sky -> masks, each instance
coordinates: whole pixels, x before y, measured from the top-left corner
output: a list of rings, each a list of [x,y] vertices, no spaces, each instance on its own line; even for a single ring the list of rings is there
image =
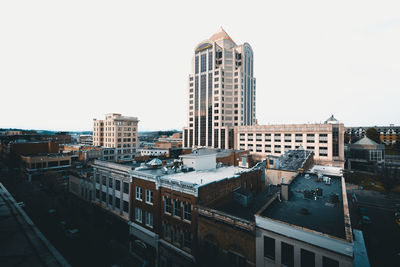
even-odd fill
[[[0,1],[0,128],[44,129],[73,131],[93,129],[93,118],[102,119],[107,112],[139,117],[139,130],[181,129],[187,124],[188,76],[192,71],[191,62],[195,47],[223,27],[237,44],[248,42],[254,50],[254,74],[257,80],[256,95],[256,117],[259,124],[322,122],[332,114],[347,126],[400,125],[400,1],[232,1],[100,1],[44,1]]]

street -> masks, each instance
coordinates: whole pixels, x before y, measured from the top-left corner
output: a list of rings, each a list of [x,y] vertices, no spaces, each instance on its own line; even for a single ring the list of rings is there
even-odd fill
[[[23,181],[12,186],[12,193],[18,202],[24,202],[24,209],[40,230],[68,261],[73,266],[111,266],[115,264],[119,266],[141,266],[141,264],[128,253],[128,228],[123,228],[124,224],[116,222],[101,213],[96,211],[95,207],[91,204],[84,201],[69,193],[62,188],[57,187],[50,191],[41,187],[41,183],[37,181],[29,183]],[[77,234],[68,236],[65,231],[69,229],[79,229]]]
[[[395,206],[400,203],[400,196],[393,194],[386,194],[368,190],[359,190],[358,187],[350,185],[347,189],[350,210],[352,227],[363,231],[366,246],[371,266],[399,266],[400,258],[400,227],[395,223],[394,212],[399,208]],[[359,208],[365,208],[364,212],[371,220],[371,224],[362,224],[360,211]]]

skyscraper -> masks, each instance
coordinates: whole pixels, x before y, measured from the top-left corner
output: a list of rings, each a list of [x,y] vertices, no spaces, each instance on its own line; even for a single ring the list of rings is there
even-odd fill
[[[251,47],[247,42],[238,46],[222,28],[216,33],[206,40],[199,43],[195,48],[192,63],[192,72],[189,76],[189,84],[188,127],[183,128],[183,141],[185,147],[200,147],[233,148],[233,127],[238,126],[251,125],[255,124],[255,79],[253,76],[253,51]]]

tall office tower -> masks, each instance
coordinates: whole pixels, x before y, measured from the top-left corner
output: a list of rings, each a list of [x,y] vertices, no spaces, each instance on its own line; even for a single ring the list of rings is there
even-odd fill
[[[100,120],[94,119],[93,138],[93,146],[102,146],[108,148],[116,148],[115,155],[117,161],[124,160],[130,160],[134,157],[138,144],[138,121],[137,117],[127,117],[120,114],[114,113],[106,114],[106,120]]]
[[[225,31],[221,27],[220,31],[211,36],[208,40],[203,41],[196,46],[192,63],[192,74],[189,75],[189,93],[188,126],[183,129],[183,142],[185,147],[200,147],[233,148],[233,127],[238,126],[251,125],[255,124],[255,79],[253,76],[253,52],[251,46],[247,43],[237,45]]]

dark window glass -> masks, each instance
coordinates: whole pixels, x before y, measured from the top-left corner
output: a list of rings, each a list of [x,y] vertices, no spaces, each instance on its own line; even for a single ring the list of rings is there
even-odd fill
[[[129,203],[127,201],[123,201],[123,208],[124,212],[128,212],[129,210]]]
[[[129,194],[129,183],[123,182],[123,192],[127,194]]]
[[[229,266],[238,267],[245,267],[246,265],[246,259],[242,256],[237,254],[230,251],[229,250],[228,255]]]
[[[116,197],[115,200],[115,207],[118,209],[120,209],[120,198]]]
[[[315,255],[314,253],[304,249],[301,249],[301,267],[315,267]]]
[[[206,70],[206,54],[202,54],[201,57],[201,72],[205,72]]]
[[[197,55],[195,58],[195,73],[197,74],[199,71],[199,59]]]
[[[115,189],[119,191],[122,190],[120,188],[121,184],[120,180],[115,180]]]
[[[275,260],[275,239],[264,236],[264,257],[271,258],[269,259]]]
[[[339,262],[335,260],[323,256],[322,259],[323,263],[323,267],[339,267]]]
[[[213,56],[211,51],[208,55],[209,55],[209,70],[213,70],[212,69],[213,65],[212,67]]]
[[[281,243],[281,263],[284,265],[289,267],[293,267],[294,265],[294,249],[292,245],[282,242]]]

